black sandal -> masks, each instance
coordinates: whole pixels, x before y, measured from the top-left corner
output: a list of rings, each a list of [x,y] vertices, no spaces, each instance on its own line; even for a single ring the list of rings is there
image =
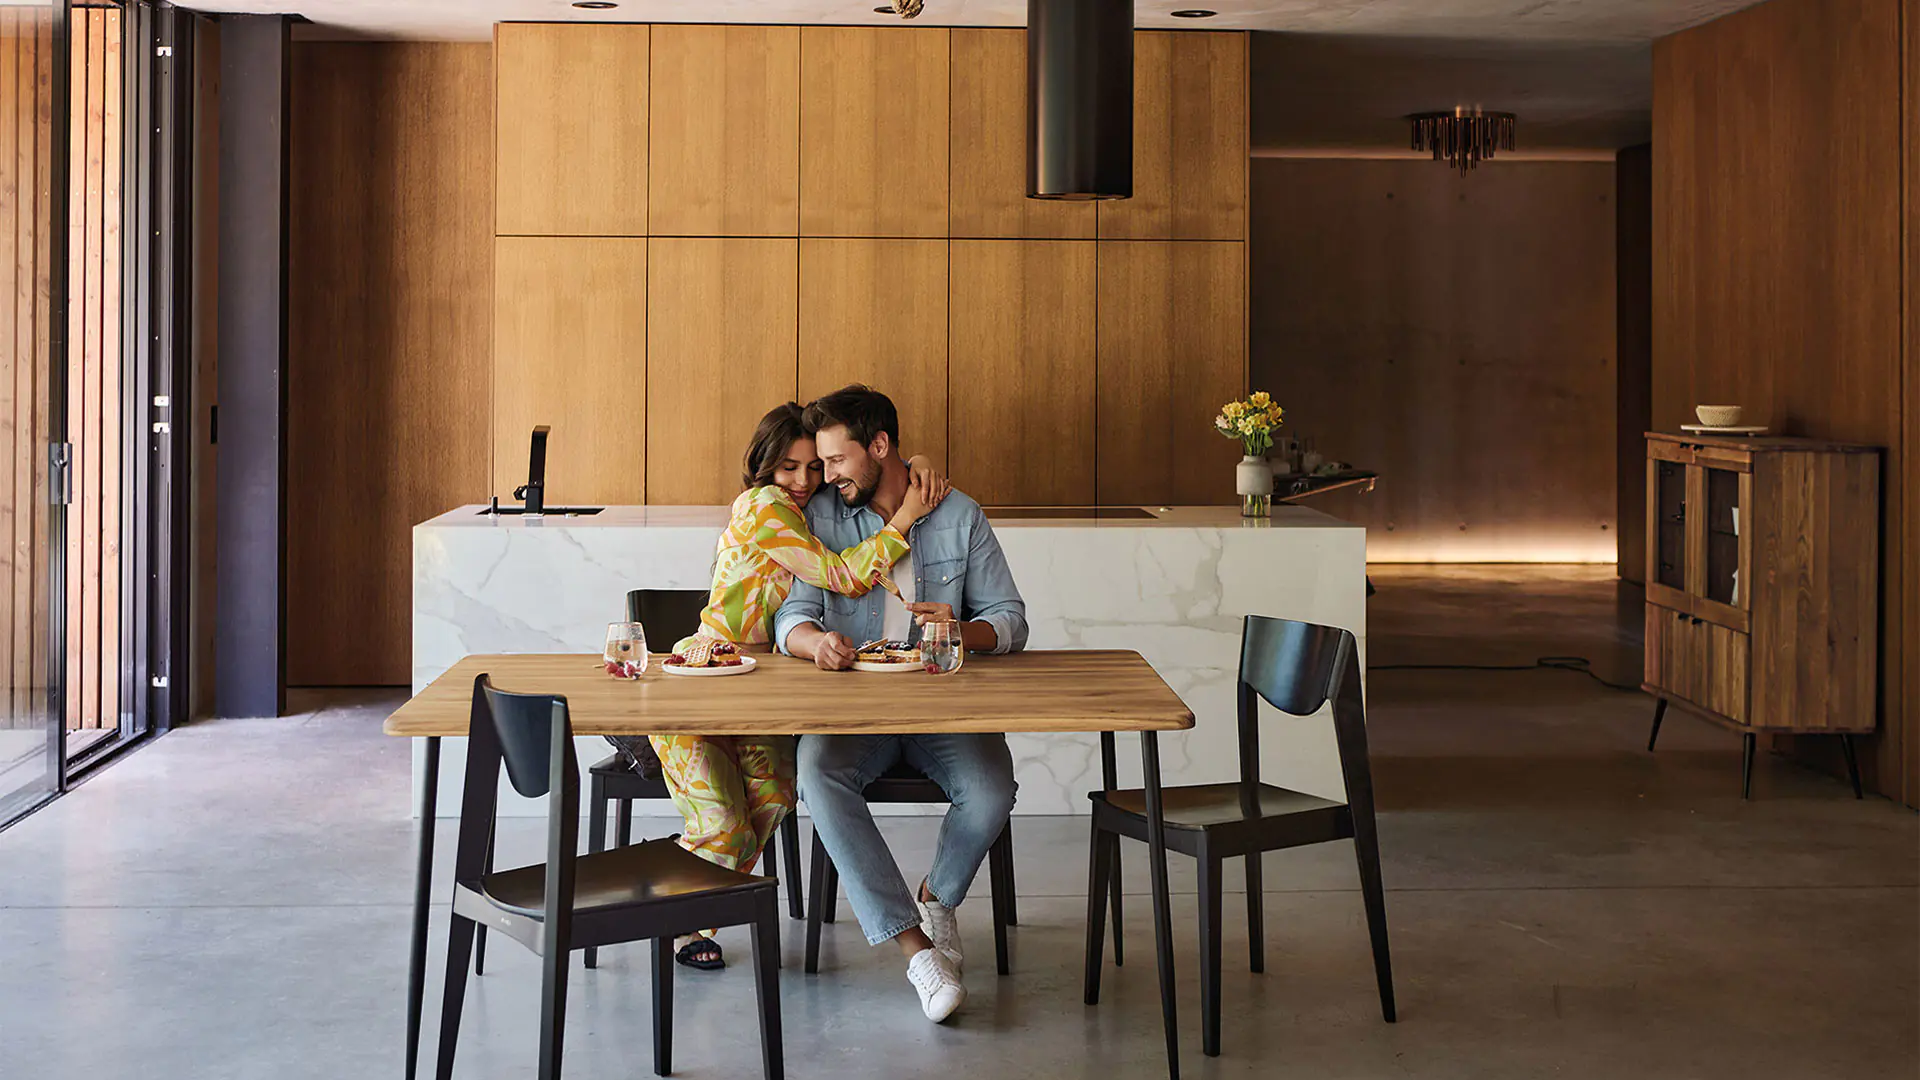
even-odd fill
[[[721,947],[713,938],[697,937],[677,950],[675,960],[681,965],[700,970],[719,970],[726,967]]]

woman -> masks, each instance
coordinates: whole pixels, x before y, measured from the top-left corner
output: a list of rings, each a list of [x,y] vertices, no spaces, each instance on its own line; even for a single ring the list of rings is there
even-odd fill
[[[772,619],[797,579],[847,596],[864,596],[909,548],[904,532],[944,498],[948,484],[923,457],[912,460],[914,482],[900,510],[877,535],[841,553],[826,549],[808,530],[804,507],[822,482],[823,466],[801,422],[802,407],[792,402],[771,410],[760,422],[743,459],[743,493],[733,502],[729,524],[719,540],[710,598],[697,633],[675,644],[674,653],[701,664],[722,641],[746,652],[770,652]],[[678,843],[709,861],[729,869],[750,870],[784,818],[795,806],[793,737],[699,736],[652,736],[647,739],[685,824]],[[685,942],[675,957],[682,965],[709,970],[724,967],[723,951],[708,931]],[[647,752],[640,739],[610,739],[637,759]]]

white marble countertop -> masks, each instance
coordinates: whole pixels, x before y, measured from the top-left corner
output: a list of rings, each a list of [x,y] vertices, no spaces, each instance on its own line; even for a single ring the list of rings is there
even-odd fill
[[[1200,528],[1237,529],[1308,528],[1359,529],[1363,526],[1298,505],[1274,505],[1270,519],[1244,519],[1236,506],[1143,507],[1152,517],[1008,517],[996,515],[994,507],[986,511],[995,530],[1030,528],[1113,529]],[[497,529],[611,529],[630,528],[719,530],[725,526],[730,510],[724,506],[610,505],[595,515],[550,514],[538,517],[510,514],[488,515],[484,504],[461,506],[421,523],[415,527]]]

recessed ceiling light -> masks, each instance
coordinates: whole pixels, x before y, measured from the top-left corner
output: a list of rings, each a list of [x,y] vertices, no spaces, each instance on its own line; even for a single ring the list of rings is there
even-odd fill
[[[1193,19],[1214,17],[1218,14],[1215,10],[1201,9],[1183,9],[1170,12],[1171,17]]]
[[[587,10],[604,10],[616,8],[618,4],[612,0],[573,0],[571,7]]]

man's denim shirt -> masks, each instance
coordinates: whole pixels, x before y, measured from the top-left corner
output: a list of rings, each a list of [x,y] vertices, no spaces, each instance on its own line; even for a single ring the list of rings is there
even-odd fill
[[[996,654],[1023,650],[1029,634],[1025,608],[1002,551],[983,511],[972,498],[953,490],[934,511],[909,529],[917,601],[950,604],[960,620],[989,622],[997,633]],[[884,590],[876,587],[860,598],[841,596],[797,580],[775,619],[774,640],[785,653],[788,635],[802,623],[812,622],[850,638],[855,646],[882,637]],[[806,508],[812,534],[830,549],[841,552],[878,533],[886,523],[873,509],[847,507],[835,487],[820,488]],[[920,633],[916,624],[910,638],[916,642]]]

